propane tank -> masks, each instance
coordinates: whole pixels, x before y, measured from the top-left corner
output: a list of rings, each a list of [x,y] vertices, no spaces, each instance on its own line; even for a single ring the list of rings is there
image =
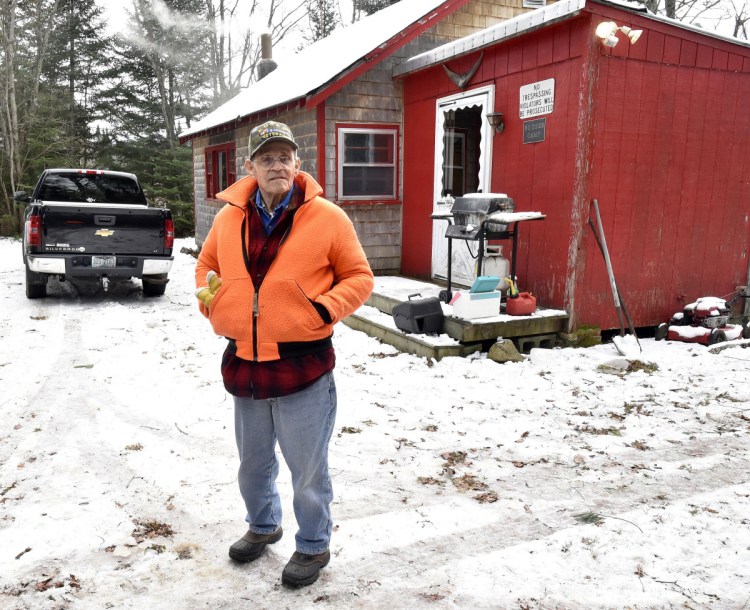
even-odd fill
[[[503,255],[501,245],[488,245],[486,248],[483,263],[483,275],[490,276],[499,276],[500,278],[506,278],[510,272],[510,265],[508,260]],[[508,286],[506,281],[502,279],[495,289],[504,294]]]

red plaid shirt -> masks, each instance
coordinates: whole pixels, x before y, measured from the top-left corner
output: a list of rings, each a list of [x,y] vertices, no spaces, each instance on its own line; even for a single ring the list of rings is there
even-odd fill
[[[234,396],[261,399],[291,395],[309,386],[327,372],[333,370],[335,363],[335,355],[332,345],[314,353],[263,362],[248,361],[235,356],[236,346],[231,339],[222,359],[221,369],[224,385],[227,391]],[[266,234],[253,198],[247,208],[245,242],[247,246],[246,265],[256,288],[262,283],[286,234],[291,227],[294,215],[303,198],[303,193],[295,189],[288,207],[270,234]]]

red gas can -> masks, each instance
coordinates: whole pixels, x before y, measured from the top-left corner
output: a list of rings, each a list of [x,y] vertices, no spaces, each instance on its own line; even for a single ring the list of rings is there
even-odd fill
[[[535,312],[536,308],[536,297],[527,292],[521,292],[514,298],[509,297],[506,301],[506,314],[511,315],[529,315]]]

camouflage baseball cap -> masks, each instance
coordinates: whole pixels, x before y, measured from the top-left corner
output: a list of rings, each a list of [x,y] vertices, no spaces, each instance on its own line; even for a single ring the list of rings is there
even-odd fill
[[[286,142],[296,150],[299,148],[289,127],[285,124],[273,121],[269,121],[252,128],[250,135],[250,157],[252,158],[265,143],[276,141]]]

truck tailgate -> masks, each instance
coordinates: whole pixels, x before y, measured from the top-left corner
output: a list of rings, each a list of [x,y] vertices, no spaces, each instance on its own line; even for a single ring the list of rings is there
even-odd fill
[[[62,252],[74,252],[92,254],[164,255],[164,226],[165,212],[158,208],[136,205],[108,205],[64,204],[46,202],[43,213],[44,218],[43,251],[47,253]]]

